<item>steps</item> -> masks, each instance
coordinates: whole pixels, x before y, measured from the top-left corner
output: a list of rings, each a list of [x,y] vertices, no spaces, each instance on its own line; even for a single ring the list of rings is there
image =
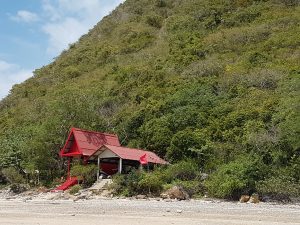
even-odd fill
[[[99,181],[94,183],[95,184],[88,189],[90,190],[95,191],[99,191],[97,192],[105,190],[107,186],[108,185],[112,183],[112,179],[100,179]]]
[[[77,184],[78,184],[78,180],[77,177],[70,177],[70,178],[65,181],[65,182],[55,189],[52,191],[64,191],[68,189],[68,188]]]

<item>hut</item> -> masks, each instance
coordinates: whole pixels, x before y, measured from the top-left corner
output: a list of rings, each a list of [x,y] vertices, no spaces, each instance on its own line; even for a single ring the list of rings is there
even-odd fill
[[[111,175],[118,173],[127,173],[133,168],[137,168],[146,162],[150,168],[157,164],[163,165],[168,163],[152,152],[139,149],[129,148],[121,146],[117,135],[113,134],[103,133],[75,128],[71,128],[71,129],[65,144],[60,151],[60,156],[67,159],[68,165],[67,181],[56,189],[59,190],[65,190],[77,183],[77,177],[70,177],[70,169],[72,161],[76,160],[81,162],[84,165],[93,163],[98,165],[98,171],[97,180],[101,171],[106,174]]]

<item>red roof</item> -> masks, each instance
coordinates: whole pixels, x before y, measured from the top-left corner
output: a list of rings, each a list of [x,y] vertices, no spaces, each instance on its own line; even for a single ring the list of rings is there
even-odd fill
[[[139,161],[141,156],[145,155],[146,153],[146,157],[148,161],[148,162],[158,164],[167,164],[169,163],[162,159],[154,153],[152,152],[139,149],[130,148],[118,146],[115,146],[106,144],[99,150],[105,150],[104,148],[108,149],[110,150],[121,158],[123,159]]]
[[[61,150],[60,155],[63,156],[75,156],[77,155],[90,156],[96,152],[99,148],[105,144],[108,144],[112,146],[120,146],[119,140],[117,135],[110,134],[91,131],[84,130],[76,128],[71,128],[71,130],[66,143],[64,147]]]

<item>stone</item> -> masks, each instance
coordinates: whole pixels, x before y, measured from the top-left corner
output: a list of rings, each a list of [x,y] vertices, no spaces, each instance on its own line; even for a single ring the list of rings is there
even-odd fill
[[[55,195],[51,198],[49,199],[52,200],[58,200],[64,198],[62,193],[59,193]]]
[[[200,177],[201,181],[202,181],[206,180],[209,176],[207,173],[201,173]]]
[[[146,199],[146,195],[138,195],[137,194],[136,199]]]
[[[24,200],[25,202],[33,199],[31,198],[33,197],[26,197]]]
[[[165,193],[163,193],[159,196],[163,199],[166,199],[170,197]]]
[[[182,200],[188,200],[190,198],[188,194],[182,187],[178,186],[174,186],[168,190],[160,195],[164,199],[168,198]]]
[[[249,201],[250,197],[249,195],[242,195],[240,198],[239,202],[241,203],[245,203]]]
[[[49,190],[45,187],[44,186],[40,186],[37,190],[38,193],[47,193]]]
[[[77,195],[77,199],[87,199],[88,197],[88,195],[86,194],[82,194],[78,196]]]
[[[176,210],[177,213],[182,213],[184,211],[180,210]]]
[[[20,184],[13,184],[11,185],[10,186],[10,191],[14,193],[15,194],[19,194],[28,190],[28,185]]]
[[[255,204],[260,202],[259,197],[259,195],[257,194],[252,194],[248,202],[251,203],[255,203]]]

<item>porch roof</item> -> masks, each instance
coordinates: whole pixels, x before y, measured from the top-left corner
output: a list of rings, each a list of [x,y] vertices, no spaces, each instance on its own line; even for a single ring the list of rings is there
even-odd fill
[[[106,151],[110,151],[114,155],[122,159],[137,161],[139,161],[141,157],[142,156],[146,154],[147,161],[150,163],[157,164],[168,164],[168,162],[164,160],[151,151],[147,151],[139,149],[129,148],[126,147],[109,145],[106,144],[101,147],[92,155],[91,155],[90,159],[96,158],[100,155],[100,158],[107,158],[104,156],[108,154],[105,154]]]

